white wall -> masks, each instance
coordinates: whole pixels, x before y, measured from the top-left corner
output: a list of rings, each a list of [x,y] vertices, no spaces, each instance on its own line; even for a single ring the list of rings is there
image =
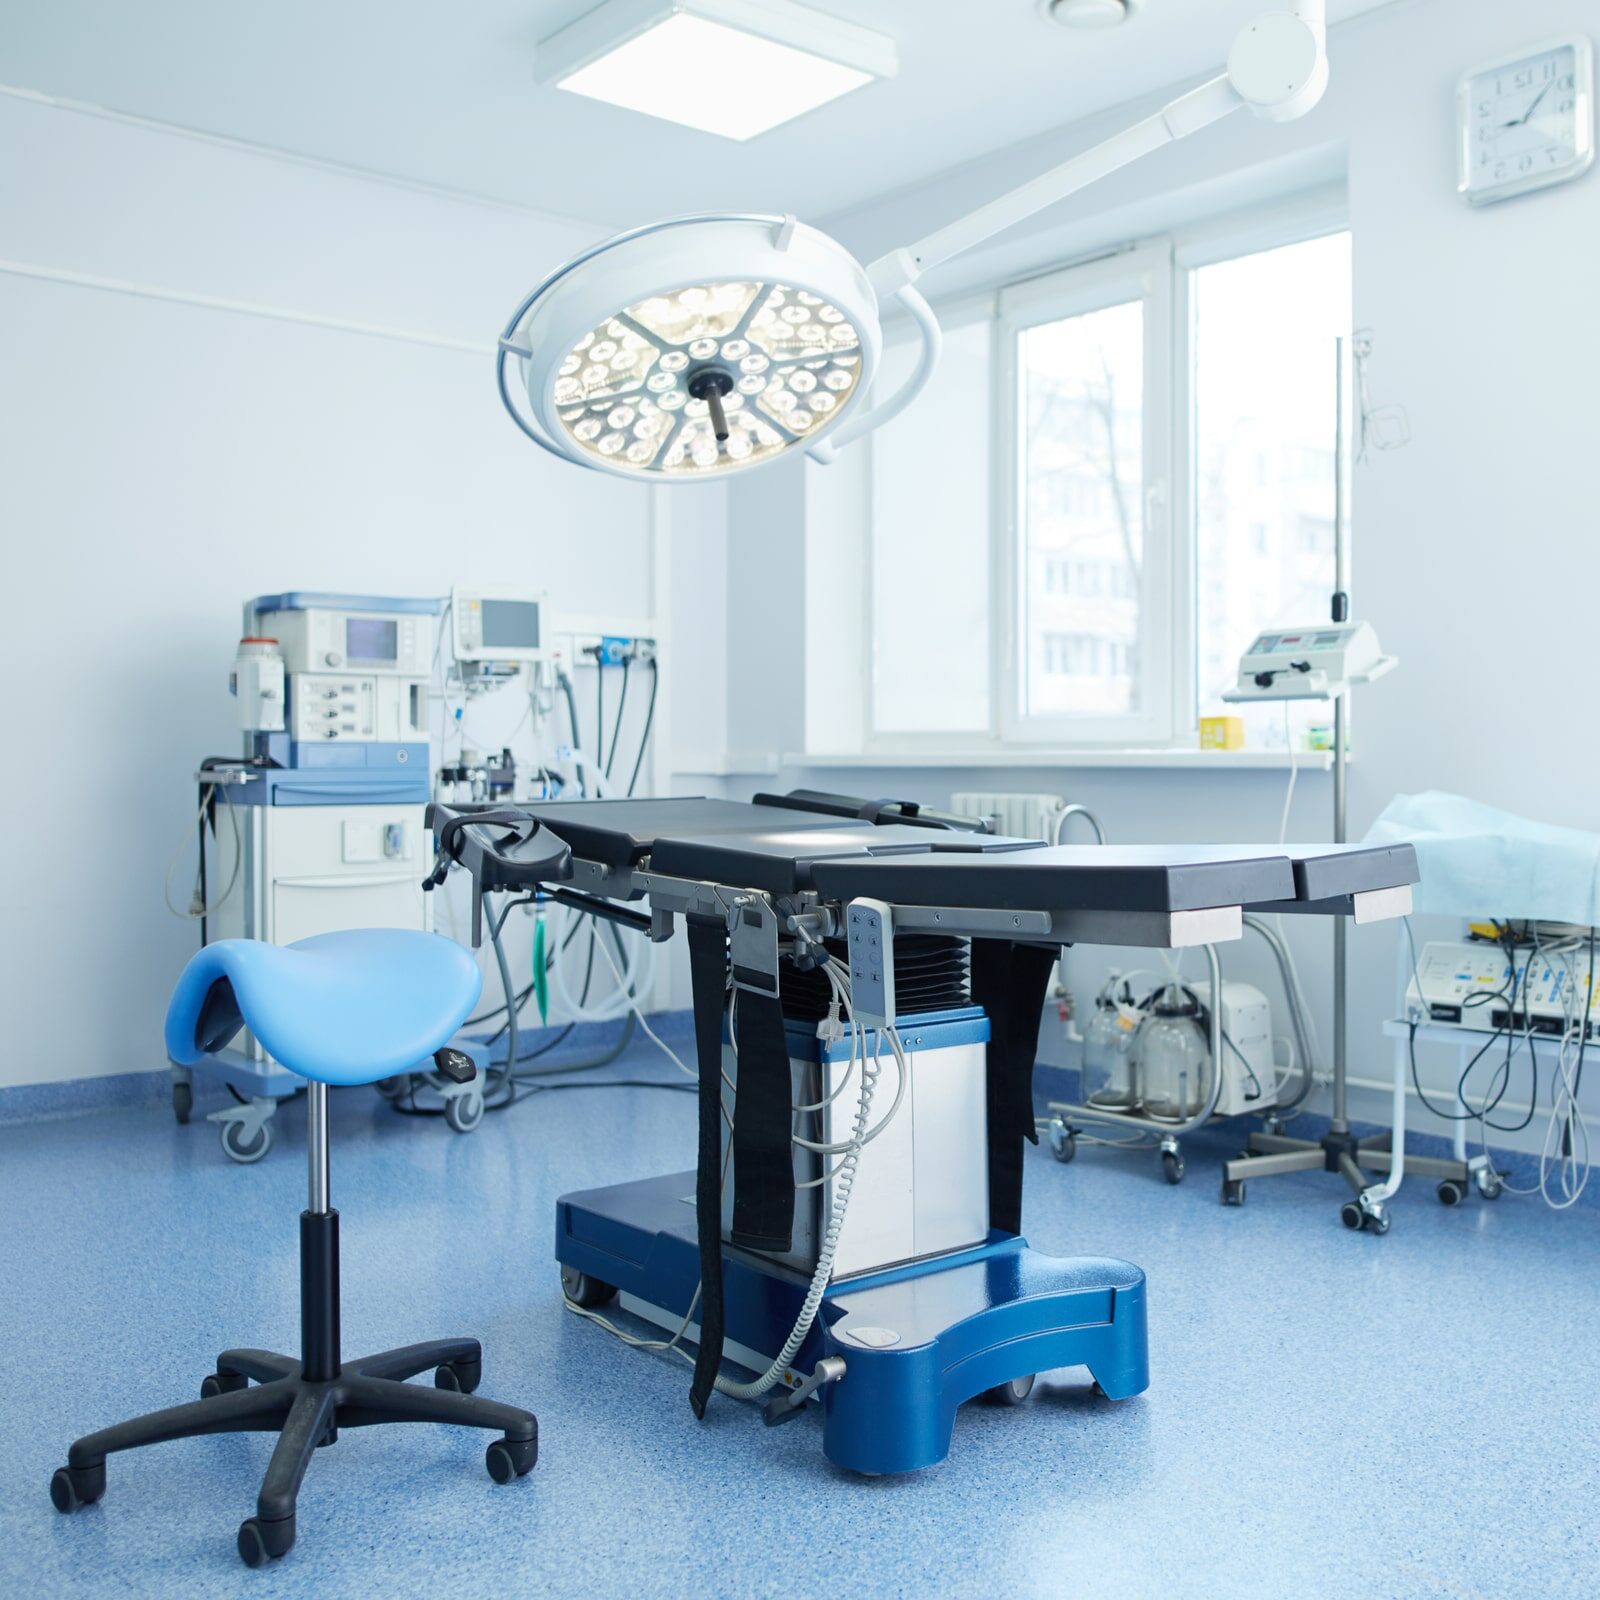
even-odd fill
[[[0,505],[7,611],[0,647],[12,705],[3,803],[9,862],[3,960],[9,1040],[0,1085],[161,1067],[160,1025],[167,996],[197,932],[162,909],[162,868],[192,826],[197,759],[239,749],[226,682],[244,597],[290,587],[426,595],[472,580],[545,587],[560,611],[668,619],[699,560],[721,570],[723,491],[690,490],[673,501],[685,557],[669,573],[646,489],[558,464],[521,439],[501,412],[490,375],[493,339],[523,290],[594,233],[584,226],[0,93]],[[708,714],[719,749],[725,601],[714,586],[712,613],[691,629],[682,686]],[[283,317],[197,304],[188,296],[250,303]],[[88,284],[85,277],[144,287],[144,295]]]
[[[1461,71],[1486,57],[1597,23],[1593,0],[1408,0],[1334,31],[1332,89],[1322,109],[1299,125],[1274,129],[1241,117],[1166,151],[942,273],[929,287],[947,295],[1027,273],[1088,251],[1346,176],[1355,255],[1355,325],[1375,330],[1374,399],[1407,406],[1415,440],[1356,469],[1353,596],[1402,668],[1361,697],[1350,803],[1356,838],[1395,792],[1449,788],[1553,822],[1596,827],[1592,794],[1600,759],[1580,711],[1592,626],[1594,377],[1600,358],[1593,264],[1600,255],[1600,170],[1563,189],[1475,212],[1454,195],[1454,82]],[[1120,772],[1082,768],[964,771],[930,766],[866,771],[790,768],[777,780],[942,801],[956,788],[1060,789],[1100,811],[1117,842],[1274,837],[1284,788],[1282,773]],[[906,240],[1122,124],[1127,109],[834,220],[835,231],[865,257]],[[1393,932],[1352,930],[1351,1072],[1358,1081],[1385,1077],[1390,1051],[1376,1030],[1395,1002]],[[1324,1043],[1329,1039],[1328,929],[1323,923],[1292,926]],[[780,647],[730,664],[730,727],[752,721],[739,702],[759,697],[782,670]],[[1326,835],[1331,799],[1326,776],[1302,773],[1290,831],[1293,838]],[[807,714],[779,694],[762,740],[735,753],[801,749]],[[794,562],[786,549],[729,596],[736,613]],[[1228,953],[1229,969],[1277,993],[1264,958],[1246,945]],[[1357,1093],[1356,1112],[1383,1120],[1385,1103],[1374,1093]],[[753,479],[743,512],[754,523],[765,514]],[[1071,956],[1076,971],[1098,971],[1099,952]],[[801,485],[766,479],[788,504]]]

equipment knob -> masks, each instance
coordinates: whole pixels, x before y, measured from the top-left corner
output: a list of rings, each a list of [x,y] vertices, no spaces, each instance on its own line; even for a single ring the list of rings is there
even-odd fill
[[[339,652],[331,650],[325,653],[324,658],[325,664],[330,667],[336,668],[342,664],[343,657]]]

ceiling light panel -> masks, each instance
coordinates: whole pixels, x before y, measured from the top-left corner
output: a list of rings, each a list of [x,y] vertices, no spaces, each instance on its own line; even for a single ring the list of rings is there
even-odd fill
[[[887,37],[787,0],[609,0],[538,46],[535,76],[576,94],[736,140],[746,140],[896,70],[895,43]]]

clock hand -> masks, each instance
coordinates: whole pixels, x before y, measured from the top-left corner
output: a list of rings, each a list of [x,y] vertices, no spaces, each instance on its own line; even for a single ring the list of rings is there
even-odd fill
[[[1526,112],[1519,118],[1502,124],[1503,129],[1525,125],[1549,91],[1551,85],[1547,83],[1534,100]]]

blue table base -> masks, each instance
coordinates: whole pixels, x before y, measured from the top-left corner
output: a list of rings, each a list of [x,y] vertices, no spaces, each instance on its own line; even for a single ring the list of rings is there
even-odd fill
[[[1105,1258],[1050,1258],[1032,1250],[1019,1235],[993,1231],[986,1242],[967,1251],[847,1280],[828,1294],[793,1367],[807,1374],[825,1355],[843,1357],[847,1374],[821,1390],[824,1454],[845,1469],[872,1474],[908,1472],[935,1464],[948,1455],[956,1409],[962,1402],[1017,1378],[1060,1367],[1085,1366],[1110,1399],[1129,1398],[1148,1387],[1145,1278],[1133,1264]],[[558,1201],[556,1255],[560,1262],[678,1320],[689,1307],[699,1280],[691,1172],[566,1195]],[[750,1254],[724,1247],[725,1339],[770,1359],[787,1337],[806,1289],[802,1277]]]

